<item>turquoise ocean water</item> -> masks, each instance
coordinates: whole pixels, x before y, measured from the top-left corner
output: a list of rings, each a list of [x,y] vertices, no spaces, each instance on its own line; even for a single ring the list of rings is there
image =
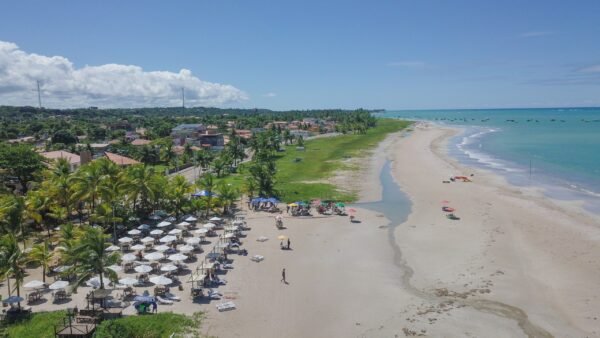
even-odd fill
[[[449,142],[448,153],[466,165],[483,167],[505,176],[511,184],[522,186],[537,186],[542,188],[546,195],[552,198],[564,200],[582,200],[586,209],[600,215],[600,108],[554,108],[552,109],[496,109],[474,110],[418,110],[388,111],[374,115],[382,117],[394,117],[415,120],[425,120],[448,125],[463,127],[463,132]]]

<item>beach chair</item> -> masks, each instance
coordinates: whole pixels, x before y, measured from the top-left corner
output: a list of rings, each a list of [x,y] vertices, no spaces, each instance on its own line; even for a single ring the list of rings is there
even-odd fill
[[[260,261],[264,260],[264,256],[260,255],[255,255],[251,257],[251,260],[255,262],[262,262]]]
[[[168,300],[175,301],[179,301],[181,300],[180,297],[179,297],[174,294],[167,292],[166,294],[165,292],[165,296]]]
[[[174,302],[168,299],[166,299],[160,296],[156,296],[156,298],[160,304],[167,305],[172,305],[173,303]]]
[[[217,309],[221,312],[235,309],[236,307],[236,305],[232,302],[231,301],[222,303],[216,305]]]

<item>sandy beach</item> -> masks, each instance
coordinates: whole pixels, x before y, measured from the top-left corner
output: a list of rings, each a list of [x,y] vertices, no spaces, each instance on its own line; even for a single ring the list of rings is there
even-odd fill
[[[305,219],[286,219],[287,230],[277,232],[269,215],[249,214],[249,222],[253,228],[246,242],[249,251],[265,255],[265,261],[259,263],[237,258],[229,287],[238,295],[238,310],[221,314],[210,308],[204,331],[222,337],[379,337],[383,336],[484,337],[590,337],[599,335],[600,294],[595,287],[600,280],[599,248],[596,244],[600,236],[599,219],[578,210],[573,204],[550,201],[534,191],[509,186],[499,177],[490,173],[460,166],[445,155],[445,141],[458,131],[421,124],[408,136],[392,135],[382,143],[367,162],[361,192],[362,200],[373,201],[381,196],[379,173],[386,159],[392,161],[394,177],[412,201],[412,210],[406,223],[387,229],[388,220],[380,214],[359,208],[361,223],[351,224],[346,218],[332,217]],[[290,252],[281,251],[275,238],[280,232],[290,236],[294,250]],[[446,199],[461,219],[457,221],[447,219],[441,209]],[[473,182],[441,183],[450,176],[472,174]],[[284,266],[288,272],[289,285],[280,283],[280,272]],[[270,236],[269,242],[259,243],[253,239],[261,235]]]

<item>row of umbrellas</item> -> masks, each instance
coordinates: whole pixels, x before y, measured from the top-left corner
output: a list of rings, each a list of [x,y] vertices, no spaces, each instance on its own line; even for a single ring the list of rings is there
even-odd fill
[[[155,261],[163,259],[166,256],[161,252],[152,252],[143,256],[143,258],[149,261]],[[177,253],[168,256],[167,259],[174,261],[182,261],[188,258],[185,254]],[[135,254],[125,254],[120,258],[125,262],[132,262],[137,260],[138,258]],[[193,247],[189,247],[192,249],[193,251]],[[190,248],[186,248],[186,250],[188,249]]]
[[[44,287],[45,285],[46,284],[41,281],[37,280],[33,280],[24,284],[23,287],[27,288],[31,288],[35,289]],[[53,290],[63,289],[70,284],[66,281],[57,281],[53,283],[47,288]]]

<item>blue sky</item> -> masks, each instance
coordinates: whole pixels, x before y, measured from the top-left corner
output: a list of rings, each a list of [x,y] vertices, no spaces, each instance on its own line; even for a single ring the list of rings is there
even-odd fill
[[[283,109],[332,108],[375,108],[398,109],[573,106],[600,106],[600,1],[594,1],[313,1],[96,1],[21,1],[4,2],[0,24],[0,41],[16,44],[8,49],[11,57],[0,58],[0,98],[0,104],[37,104],[28,83],[42,76],[45,103],[58,106],[99,105],[167,105],[178,100],[175,88],[181,82],[190,93],[190,104]],[[60,56],[69,62],[68,66],[53,64],[54,70],[43,75],[30,73],[30,68],[41,67],[31,53],[47,57]],[[142,72],[164,71],[179,75],[181,69],[190,70],[191,76],[152,73],[150,77],[127,78],[124,68],[98,67],[109,64],[140,66]],[[112,85],[121,89],[116,94],[99,84],[93,88],[94,75],[111,83],[111,76],[127,82]],[[63,74],[62,82],[53,79],[56,71],[70,66],[69,74],[87,66],[96,67],[77,73],[74,80]],[[23,66],[12,72],[24,72],[23,76],[2,78],[2,69],[12,69],[17,63]],[[139,81],[164,81],[164,86],[148,89]],[[149,101],[148,97],[162,92],[173,99]],[[129,99],[123,92],[138,93]],[[57,87],[70,89],[63,92]]]

